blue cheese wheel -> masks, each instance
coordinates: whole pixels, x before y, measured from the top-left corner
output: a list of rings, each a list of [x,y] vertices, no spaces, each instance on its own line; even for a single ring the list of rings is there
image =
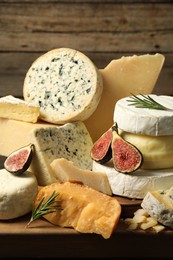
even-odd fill
[[[27,73],[24,81],[23,90],[24,99],[34,105],[38,105],[40,108],[40,118],[45,121],[57,124],[62,124],[78,120],[83,121],[89,118],[97,108],[102,95],[103,85],[101,74],[91,60],[81,52],[67,48],[62,48],[49,51],[41,56],[32,64]]]
[[[38,190],[38,186],[37,181],[35,175],[28,171],[19,176],[10,173],[5,169],[1,169],[0,172],[0,220],[4,220],[13,219],[24,215],[28,213],[32,210],[33,203],[37,194]]]

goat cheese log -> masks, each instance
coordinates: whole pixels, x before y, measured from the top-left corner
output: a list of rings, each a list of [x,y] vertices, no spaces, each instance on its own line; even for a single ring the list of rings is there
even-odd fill
[[[106,240],[110,237],[118,223],[121,213],[121,206],[116,198],[107,195],[97,191],[89,187],[82,184],[70,182],[55,183],[42,187],[38,193],[35,201],[34,206],[36,207],[43,197],[45,201],[51,196],[53,192],[58,193],[57,202],[61,209],[49,214],[43,216],[51,223],[63,227],[71,227],[78,231],[82,233],[94,233],[102,235]]]
[[[40,108],[40,118],[45,121],[52,123],[59,124],[75,121],[84,121],[90,117],[96,109],[101,98],[103,87],[102,78],[101,74],[94,64],[89,58],[79,51],[67,48],[62,48],[58,49],[55,49],[48,52],[39,57],[31,66],[27,73],[24,81],[23,90],[24,99],[34,105],[38,105]]]

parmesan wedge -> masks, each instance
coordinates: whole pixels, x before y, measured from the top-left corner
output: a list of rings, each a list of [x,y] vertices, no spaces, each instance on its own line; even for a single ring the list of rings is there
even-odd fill
[[[56,202],[61,205],[62,210],[58,210],[52,213],[43,216],[51,223],[63,227],[72,227],[77,231],[83,233],[95,233],[101,235],[106,239],[109,239],[118,223],[121,213],[121,206],[115,197],[112,197],[97,191],[89,187],[82,184],[70,182],[65,182],[60,183],[56,182],[41,188],[38,193],[34,203],[35,207],[36,207],[42,198],[46,200],[51,196],[54,191],[59,194],[58,197],[59,202]]]
[[[112,193],[108,179],[106,174],[104,173],[91,171],[86,169],[83,169],[79,167],[73,162],[64,158],[60,158],[53,160],[51,164],[50,165],[56,178],[61,181],[78,181],[94,189],[109,195],[112,195]]]

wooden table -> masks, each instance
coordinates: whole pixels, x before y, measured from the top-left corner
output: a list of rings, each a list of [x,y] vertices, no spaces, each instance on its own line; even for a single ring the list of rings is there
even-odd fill
[[[87,258],[114,258],[118,257],[129,258],[145,258],[151,257],[172,258],[173,256],[172,244],[173,240],[173,230],[167,229],[163,232],[157,233],[150,230],[146,232],[140,230],[136,231],[128,231],[124,221],[124,217],[132,216],[135,210],[140,207],[140,200],[127,200],[121,197],[117,197],[122,206],[122,215],[117,227],[116,228],[110,239],[105,239],[101,236],[96,234],[82,234],[70,228],[62,228],[53,225],[43,219],[40,219],[32,223],[30,227],[26,229],[26,225],[30,218],[30,214],[13,220],[0,221],[0,259],[9,258]],[[3,169],[3,163],[6,157],[0,157],[0,165]]]

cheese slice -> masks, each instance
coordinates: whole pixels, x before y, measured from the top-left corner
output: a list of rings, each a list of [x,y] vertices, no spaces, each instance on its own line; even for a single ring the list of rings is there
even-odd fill
[[[63,158],[59,158],[52,161],[50,165],[52,169],[54,174],[57,178],[57,180],[62,181],[60,182],[71,181],[78,181],[94,189],[109,195],[112,195],[112,193],[108,179],[106,174],[105,173],[90,171],[92,170],[83,169],[74,164],[73,162]]]
[[[84,233],[95,233],[101,235],[106,239],[110,238],[118,223],[121,213],[121,206],[116,198],[107,195],[97,191],[85,185],[82,185],[78,183],[65,182],[63,183],[54,183],[46,186],[40,189],[36,198],[34,205],[36,206],[42,198],[48,199],[54,191],[59,194],[57,198],[62,209],[46,215],[43,217],[55,225],[63,227],[71,227],[79,232]]]
[[[173,228],[173,187],[169,188],[171,189],[165,190],[157,190],[150,192],[147,193],[143,200],[141,204],[141,207],[145,210],[152,216],[156,219],[161,223],[166,226]]]
[[[21,175],[19,176],[10,173],[4,169],[0,169],[0,174],[0,219],[3,220],[13,219],[24,215],[32,211],[33,203],[37,194],[38,190],[38,186],[37,181],[35,175],[27,171]]]
[[[0,118],[4,118],[17,120],[34,123],[38,121],[40,110],[39,106],[33,105],[21,99],[13,97],[12,95],[10,95],[0,98]]]
[[[34,173],[36,174],[39,185],[46,185],[55,181],[56,179],[50,166],[51,162],[55,159],[60,158],[64,158],[72,161],[78,166],[85,169],[92,169],[92,160],[90,155],[93,144],[92,140],[88,131],[83,122],[79,121],[78,122],[68,123],[58,127],[54,126],[48,127],[42,127],[33,129],[30,133],[30,143],[34,144],[35,151],[31,165]]]
[[[126,141],[134,145],[139,149],[143,156],[143,162],[141,166],[142,169],[156,169],[173,168],[173,135],[159,136],[154,136],[135,134],[127,132],[121,131],[120,129],[119,133]],[[167,129],[167,124],[166,127]]]
[[[94,142],[113,124],[113,116],[115,104],[118,100],[124,97],[131,95],[131,93],[136,94],[149,94],[153,92],[155,86],[163,65],[165,58],[162,54],[157,53],[153,55],[145,54],[147,55],[135,55],[127,57],[123,57],[119,59],[111,61],[105,68],[100,70],[103,78],[103,91],[102,96],[96,111],[92,114],[90,118],[85,121],[87,127]]]
[[[127,101],[132,99],[128,97],[123,98],[116,103],[113,118],[115,123],[116,121],[119,128],[127,132],[130,132],[136,134],[142,134],[154,136],[173,135],[173,97],[164,95],[158,95],[150,94],[149,96],[155,101],[169,109],[168,111],[162,110],[143,108],[138,108],[130,103],[131,102]],[[138,97],[143,98],[140,94]]]
[[[155,170],[144,170],[140,169],[136,171],[131,174],[127,174],[118,172],[114,169],[112,161],[110,161],[104,165],[102,165],[97,162],[93,161],[93,171],[97,171],[102,172],[107,174],[108,178],[112,191],[113,194],[122,196],[130,198],[143,199],[147,193],[147,192],[162,189],[168,189],[172,186],[173,180],[173,168],[169,169]]]
[[[1,135],[0,142],[0,155],[3,156],[7,156],[13,152],[14,151],[20,148],[29,144],[30,142],[30,138],[29,136],[32,129],[48,126],[55,126],[57,125],[47,123],[42,121],[38,121],[37,123],[32,123],[19,121],[15,120],[7,119],[0,118],[0,137]]]

